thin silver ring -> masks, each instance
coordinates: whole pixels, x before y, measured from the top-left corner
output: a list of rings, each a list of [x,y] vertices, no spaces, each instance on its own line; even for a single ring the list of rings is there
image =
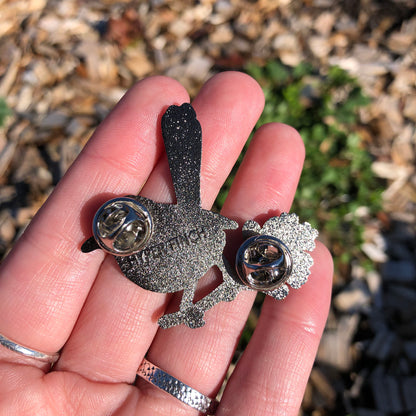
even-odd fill
[[[58,352],[54,353],[45,353],[38,351],[34,350],[19,344],[5,337],[4,335],[0,334],[0,344],[8,349],[26,357],[28,357],[40,361],[48,363],[53,364],[58,360],[60,354]]]
[[[214,415],[218,405],[218,401],[210,398],[206,396],[189,386],[162,370],[158,367],[150,362],[146,359],[144,359],[138,369],[136,374],[160,389],[168,393],[177,399],[205,414]]]

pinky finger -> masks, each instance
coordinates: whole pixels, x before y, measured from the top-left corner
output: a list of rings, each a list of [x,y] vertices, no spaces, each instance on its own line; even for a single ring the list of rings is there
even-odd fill
[[[312,273],[307,284],[299,290],[292,289],[285,300],[278,301],[266,296],[257,327],[249,344],[226,387],[217,416],[230,415],[259,415],[268,416],[277,415],[294,416],[298,414],[306,385],[325,324],[329,308],[332,281],[332,260],[326,248],[322,244],[318,244],[313,254],[315,265],[311,268]]]

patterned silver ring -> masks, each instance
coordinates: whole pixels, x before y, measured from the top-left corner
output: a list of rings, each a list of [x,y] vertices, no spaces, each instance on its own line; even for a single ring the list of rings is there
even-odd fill
[[[138,375],[155,386],[171,395],[177,399],[205,414],[214,415],[219,402],[206,396],[177,379],[150,362],[144,358],[137,372]]]
[[[38,351],[34,350],[19,344],[5,337],[4,335],[0,334],[0,344],[8,349],[26,357],[27,357],[48,363],[53,364],[58,360],[60,354],[58,352],[54,353],[45,353]]]

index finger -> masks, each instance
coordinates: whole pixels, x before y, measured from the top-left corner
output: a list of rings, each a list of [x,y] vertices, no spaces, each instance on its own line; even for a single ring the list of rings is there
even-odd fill
[[[80,245],[90,234],[90,220],[95,210],[104,202],[114,195],[137,193],[148,177],[160,155],[163,148],[160,130],[160,116],[169,104],[190,101],[186,91],[179,83],[167,77],[153,77],[140,82],[130,90],[97,130],[76,161],[39,212],[0,269],[0,330],[5,336],[39,351],[56,351],[60,349],[70,334],[104,257],[104,253],[100,250],[85,256],[80,250]]]

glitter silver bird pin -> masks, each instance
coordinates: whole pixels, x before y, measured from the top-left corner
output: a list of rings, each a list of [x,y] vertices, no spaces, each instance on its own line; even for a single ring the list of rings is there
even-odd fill
[[[308,223],[300,224],[296,214],[285,214],[269,219],[262,228],[253,221],[248,221],[243,228],[244,241],[237,253],[234,268],[226,260],[223,253],[226,242],[225,231],[239,228],[236,222],[219,214],[202,208],[200,198],[200,180],[202,145],[202,131],[194,110],[189,103],[178,106],[169,106],[162,118],[162,133],[176,197],[176,204],[159,203],[140,196],[129,196],[112,199],[99,208],[93,220],[93,236],[82,245],[82,251],[86,253],[99,248],[114,255],[124,275],[142,288],[161,293],[173,293],[183,290],[179,311],[164,315],[157,321],[162,328],[183,324],[193,328],[204,326],[204,313],[220,301],[233,301],[240,291],[250,289],[259,290],[277,299],[283,299],[288,293],[287,283],[296,288],[306,282],[313,259],[307,252],[313,250],[317,232]],[[193,302],[195,291],[199,280],[214,266],[218,266],[223,278],[222,283],[199,301]]]

